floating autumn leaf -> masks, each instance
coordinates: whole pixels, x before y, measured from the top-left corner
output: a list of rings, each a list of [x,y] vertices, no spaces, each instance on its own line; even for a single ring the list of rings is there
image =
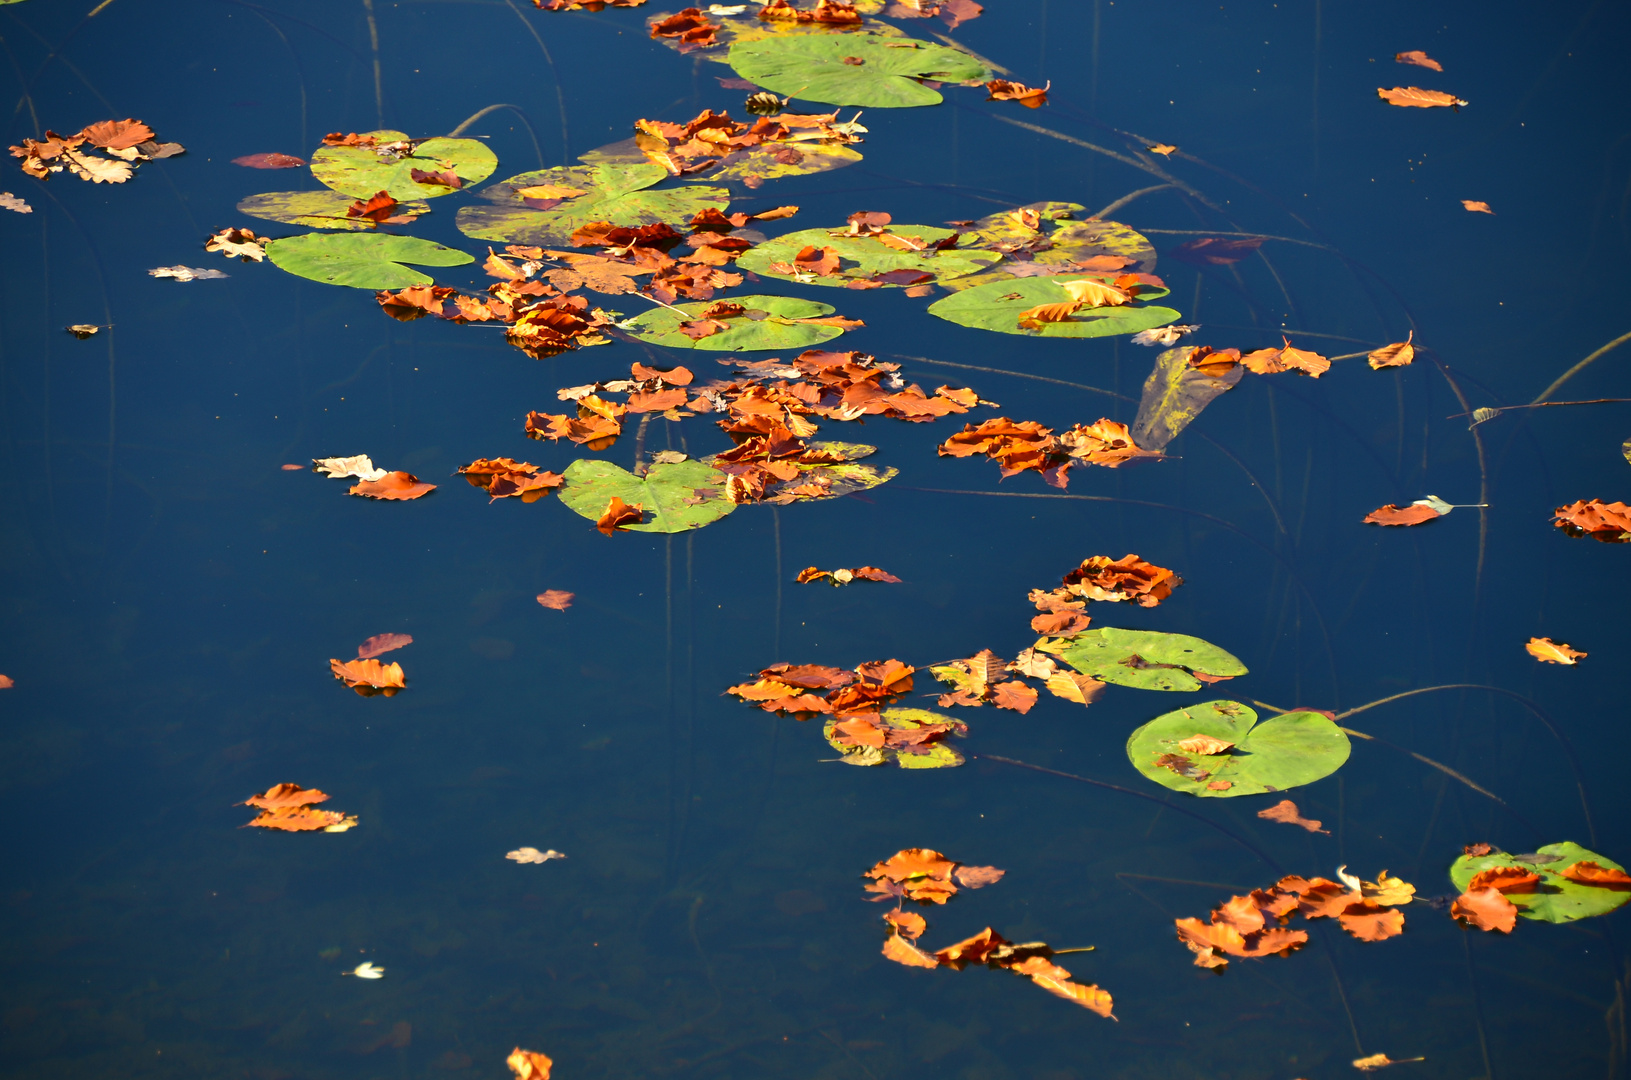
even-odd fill
[[[867,566],[850,569],[841,568],[831,571],[824,571],[812,566],[800,572],[794,581],[801,584],[824,580],[835,587],[845,585],[857,580],[899,583],[901,579],[878,568]]]
[[[1425,1057],[1421,1057],[1402,1059],[1391,1059],[1385,1054],[1380,1053],[1357,1059],[1352,1062],[1353,1067],[1362,1071],[1372,1071],[1379,1068],[1398,1064],[1425,1061]]]
[[[840,287],[895,287],[944,282],[984,270],[1002,261],[1001,253],[961,244],[962,233],[941,227],[893,223],[887,214],[876,214],[883,219],[880,227],[847,231],[819,229],[799,230],[759,244],[736,261],[739,269],[804,283]]]
[[[647,2],[647,0],[532,0],[536,9],[552,11],[578,11],[583,10],[598,12],[608,6],[617,7],[637,7]]]
[[[1480,889],[1464,891],[1451,905],[1450,914],[1465,924],[1482,930],[1509,933],[1515,928],[1518,908],[1495,888],[1486,887]]]
[[[1093,629],[1061,641],[1046,639],[1035,648],[1060,658],[1084,674],[1104,682],[1141,689],[1181,691],[1199,690],[1203,684],[1247,674],[1247,668],[1234,656],[1215,645],[1192,636],[1106,627]]]
[[[1619,864],[1569,841],[1540,847],[1534,853],[1516,856],[1491,848],[1479,854],[1463,854],[1450,866],[1450,878],[1464,894],[1458,903],[1471,915],[1451,910],[1460,917],[1507,922],[1503,908],[1487,894],[1469,898],[1470,891],[1480,886],[1479,876],[1489,871],[1516,870],[1520,874],[1483,877],[1482,888],[1515,906],[1517,917],[1561,924],[1608,913],[1631,900],[1631,893],[1620,879],[1625,869]],[[1539,880],[1525,886],[1526,877],[1532,874]],[[1510,891],[1512,884],[1529,891]]]
[[[565,855],[552,849],[542,852],[535,848],[529,846],[508,852],[505,857],[520,864],[541,864],[554,859],[566,859]]]
[[[1525,645],[1526,650],[1537,659],[1545,662],[1566,665],[1575,665],[1579,659],[1584,658],[1589,654],[1574,649],[1568,645],[1553,642],[1550,638],[1532,637]]]
[[[548,609],[564,611],[570,607],[575,594],[569,591],[555,590],[548,590],[537,595],[536,599],[539,604]]]
[[[893,763],[903,769],[921,769],[955,767],[964,763],[965,756],[945,741],[949,737],[966,735],[968,725],[956,719],[920,709],[897,708],[869,711],[848,711],[825,721],[823,733],[829,744],[843,756],[839,759],[846,765],[871,766]]]
[[[358,646],[357,655],[358,659],[368,659],[412,644],[414,639],[411,635],[395,633],[386,633],[369,637]]]
[[[335,191],[313,191],[270,192],[249,196],[239,201],[236,208],[242,213],[261,219],[319,229],[360,231],[376,229],[378,222],[369,217],[352,216],[349,211],[358,202],[351,197]],[[406,220],[430,212],[429,204],[422,200],[396,203],[394,216]]]
[[[206,240],[204,247],[205,252],[221,252],[228,258],[239,257],[243,262],[261,261],[267,256],[264,247],[267,238],[257,236],[252,230],[229,227],[217,231]]]
[[[897,18],[923,18],[938,17],[952,29],[979,16],[984,11],[983,6],[970,0],[892,0],[883,12],[886,16]]]
[[[1468,102],[1445,92],[1411,87],[1397,87],[1390,89],[1377,88],[1378,97],[1389,104],[1398,106],[1428,108],[1433,107],[1451,107],[1457,111],[1460,106],[1466,106]]]
[[[1179,317],[1177,310],[1144,303],[1167,295],[1168,291],[1160,280],[1144,274],[1102,275],[1089,278],[1076,273],[1014,278],[1011,272],[1021,265],[1002,267],[1010,272],[1007,278],[964,289],[929,306],[930,313],[960,325],[1024,336],[1083,338],[1130,334],[1171,323]],[[1073,295],[1073,291],[1085,291],[1107,300],[1122,295],[1128,299],[1094,305]],[[1066,287],[1080,283],[1075,290]]]
[[[1443,68],[1439,62],[1428,56],[1425,52],[1418,50],[1395,53],[1395,59],[1397,63],[1419,66],[1435,71],[1442,72]]]
[[[74,324],[66,327],[64,330],[80,340],[88,339],[106,328],[110,328],[112,324]],[[302,466],[294,466],[296,470]]]
[[[1613,543],[1631,542],[1631,507],[1623,502],[1604,503],[1601,499],[1578,501],[1554,510],[1554,524],[1573,537],[1589,536],[1602,542]]]
[[[10,151],[28,175],[44,180],[54,173],[69,171],[83,180],[99,183],[123,183],[133,176],[133,164],[174,156],[185,151],[181,144],[157,142],[152,130],[138,120],[104,121],[89,125],[74,135],[64,136],[48,130],[43,140],[25,138],[20,145],[10,147]],[[86,144],[111,156],[103,157],[91,152]]]
[[[306,164],[305,159],[289,154],[271,152],[246,155],[231,159],[233,164],[256,169],[280,169],[300,167]]]
[[[226,279],[229,275],[219,270],[176,265],[167,267],[161,267],[148,270],[148,274],[156,278],[167,278],[182,282],[201,280]]]
[[[1255,374],[1274,374],[1292,370],[1301,371],[1316,379],[1330,369],[1330,361],[1325,357],[1311,351],[1298,349],[1291,346],[1288,338],[1283,337],[1284,345],[1281,349],[1272,348],[1257,350],[1243,355],[1239,362]]]
[[[927,929],[927,923],[923,916],[911,911],[894,910],[885,913],[882,917],[895,933],[908,940],[916,940]]]
[[[865,871],[862,876],[873,880],[864,888],[874,901],[905,899],[928,905],[944,905],[961,887],[975,889],[996,883],[1006,872],[991,866],[969,867],[948,858],[936,850],[924,848],[913,848],[902,850]]]
[[[1260,958],[1272,955],[1287,956],[1307,943],[1309,936],[1306,931],[1286,929],[1270,923],[1271,918],[1276,921],[1296,907],[1295,898],[1276,888],[1233,897],[1221,907],[1212,911],[1208,923],[1203,923],[1197,918],[1175,919],[1178,940],[1195,954],[1194,966],[1217,969],[1227,968],[1227,957]]]
[[[1084,559],[1080,566],[1064,574],[1061,587],[1049,594],[1061,602],[1068,602],[1070,598],[1108,602],[1133,601],[1143,607],[1154,607],[1171,595],[1172,590],[1183,583],[1183,579],[1170,570],[1150,563],[1133,554],[1114,561],[1107,556],[1095,556]],[[1029,598],[1042,609],[1035,594]]]
[[[32,207],[25,201],[9,192],[0,192],[0,206],[18,213],[32,213]]]
[[[1180,347],[1162,351],[1144,384],[1138,412],[1131,429],[1131,435],[1138,445],[1152,451],[1161,451],[1215,399],[1235,386],[1244,377],[1244,368],[1235,362],[1217,371],[1195,365],[1192,358],[1201,350]],[[1172,326],[1159,331],[1147,331],[1133,337],[1138,344],[1171,343],[1196,327]],[[1149,340],[1139,340],[1152,333],[1166,336]]]
[[[889,935],[886,939],[881,951],[886,958],[909,967],[918,967],[935,968],[940,966],[939,961],[910,942],[905,936],[897,932]]]
[[[1004,417],[968,425],[937,448],[941,457],[967,457],[978,453],[998,462],[1004,478],[1030,470],[1039,471],[1047,482],[1062,489],[1067,486],[1069,468],[1079,464],[1101,465],[1113,468],[1139,458],[1161,456],[1137,446],[1125,425],[1104,418],[1091,425],[1077,425],[1059,434],[1035,421],[1016,422]]]
[[[597,529],[606,535],[610,536],[630,526],[640,524],[644,516],[644,508],[642,504],[626,504],[620,497],[613,495],[596,522]]]
[[[1435,496],[1427,496],[1401,508],[1393,504],[1387,504],[1367,514],[1362,523],[1390,526],[1410,526],[1436,520],[1450,512],[1454,507]]]
[[[1461,200],[1463,206],[1467,211],[1484,213],[1494,215],[1494,211],[1492,210],[1487,202],[1468,200]]]
[[[1145,147],[1149,152],[1168,157],[1179,149],[1177,146],[1163,143],[1159,143]]]
[[[960,83],[986,79],[991,74],[983,62],[959,49],[914,41],[911,48],[890,48],[891,37],[842,35],[807,35],[735,41],[726,60],[738,74],[777,94],[844,106],[875,108],[911,107],[940,104],[943,95],[918,80]]]
[[[1322,829],[1320,820],[1303,818],[1296,804],[1291,800],[1285,799],[1271,807],[1258,811],[1257,816],[1264,819],[1298,826],[1312,833],[1323,833],[1329,835],[1330,831]]]
[[[1279,791],[1309,784],[1333,773],[1345,763],[1351,750],[1347,735],[1324,714],[1307,710],[1279,714],[1259,723],[1255,710],[1238,702],[1220,700],[1189,706],[1162,715],[1136,729],[1127,739],[1127,757],[1142,774],[1164,787],[1202,797],[1229,797]],[[1229,782],[1227,789],[1210,786],[1225,781]]]
[[[1167,252],[1168,256],[1199,266],[1222,266],[1237,263],[1255,253],[1266,239],[1262,237],[1204,237],[1185,242]]]
[[[987,100],[1012,100],[1034,110],[1047,103],[1047,94],[1051,86],[1051,80],[1042,88],[1029,87],[1021,83],[1000,79],[995,79],[984,83],[988,93]]]
[[[11,677],[4,675],[0,675],[0,689],[5,689],[14,688],[15,682]]]
[[[270,241],[264,246],[271,262],[287,272],[319,282],[373,290],[399,289],[407,286],[432,284],[433,279],[403,264],[443,267],[463,265],[475,261],[471,255],[421,238],[371,233],[353,234],[307,234]]]
[[[545,1054],[516,1047],[508,1057],[505,1062],[519,1080],[549,1080],[553,1061]],[[565,0],[550,0],[549,10],[556,10],[576,8],[578,4],[570,3]],[[620,6],[631,6],[645,0],[610,0]],[[536,5],[543,7],[543,0],[535,0]]]
[[[351,971],[341,971],[342,975],[353,976],[367,980],[377,980],[383,978],[386,969],[375,965],[371,962],[363,962]]]
[[[973,657],[952,661],[946,664],[931,666],[930,670],[936,679],[953,687],[953,692],[939,696],[937,703],[941,708],[956,705],[977,706],[988,703],[1023,714],[1027,713],[1037,700],[1038,693],[1023,682],[1006,678],[1008,664],[989,650],[982,650]]]
[[[777,664],[758,673],[758,681],[730,687],[725,691],[766,711],[794,715],[802,719],[810,715],[858,712],[873,712],[913,689],[913,668],[894,659],[863,664],[852,670],[810,665]],[[818,690],[829,691],[819,697]]]
[[[380,224],[404,224],[412,221],[413,215],[405,213],[398,216],[397,212],[401,204],[386,191],[382,190],[365,199],[357,199],[346,207],[346,216],[376,226]]]
[[[1149,346],[1170,346],[1175,344],[1183,337],[1201,328],[1198,324],[1174,324],[1174,325],[1147,330],[1134,335],[1131,340],[1133,344]]]
[[[364,480],[379,480],[388,474],[386,470],[376,468],[368,455],[354,455],[356,456],[313,459],[313,471],[335,479],[354,477]]]
[[[471,485],[487,491],[491,497],[490,501],[508,497],[518,497],[525,503],[533,503],[564,483],[562,476],[525,462],[517,462],[509,458],[480,459],[458,468],[457,472],[463,475]]]
[[[1371,368],[1377,370],[1386,367],[1406,366],[1413,362],[1415,351],[1413,345],[1413,329],[1408,334],[1406,342],[1388,344],[1368,353],[1368,361]]]
[[[314,789],[304,789],[293,783],[276,784],[264,794],[252,796],[243,803],[262,811],[245,827],[259,827],[285,831],[308,831],[343,832],[357,825],[357,817],[339,812],[314,809],[315,804],[327,801],[331,796]]]
[[[383,664],[375,659],[362,658],[346,662],[330,659],[332,673],[361,696],[383,694],[389,698],[405,688],[405,675],[399,663]]]
[[[380,130],[341,138],[330,137],[313,153],[310,166],[313,177],[333,190],[360,199],[368,199],[380,191],[397,200],[428,199],[448,194],[455,189],[440,181],[424,182],[413,177],[415,172],[434,174],[445,171],[453,173],[466,185],[487,179],[496,170],[498,159],[480,139],[434,137],[416,140],[397,130]]]
[[[411,473],[395,471],[386,473],[380,478],[371,480],[365,479],[348,489],[347,494],[381,500],[397,501],[417,499],[436,489],[436,485],[423,482]]]

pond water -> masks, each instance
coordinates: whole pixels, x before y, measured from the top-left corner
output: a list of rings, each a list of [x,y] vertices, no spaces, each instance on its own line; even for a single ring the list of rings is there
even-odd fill
[[[693,532],[604,534],[557,499],[489,501],[454,470],[505,455],[557,471],[585,456],[631,468],[657,448],[708,456],[730,445],[708,418],[651,421],[602,451],[525,439],[527,412],[562,410],[558,388],[626,377],[633,362],[724,378],[723,354],[618,341],[534,360],[492,326],[387,319],[371,294],[199,250],[226,225],[281,238],[309,231],[236,211],[249,195],[322,188],[306,169],[258,172],[231,159],[271,151],[309,158],[324,134],[394,129],[418,138],[463,129],[497,155],[493,182],[627,139],[637,118],[684,122],[705,108],[745,116],[721,49],[682,54],[646,31],[659,6],[559,12],[488,0],[104,3],[28,0],[3,7],[9,143],[129,115],[187,148],[116,185],[4,174],[32,214],[1,212],[4,591],[0,780],[6,826],[0,1076],[299,1078],[500,1076],[514,1046],[549,1054],[558,1077],[1316,1078],[1353,1075],[1351,1060],[1386,1053],[1405,1077],[1626,1076],[1624,914],[1485,933],[1451,919],[1449,863],[1478,841],[1518,853],[1571,840],[1613,861],[1631,857],[1623,793],[1626,547],[1566,536],[1549,515],[1573,500],[1626,498],[1631,411],[1618,402],[1505,412],[1469,430],[1469,409],[1529,404],[1570,367],[1624,333],[1631,158],[1626,9],[1614,5],[990,2],[979,19],[876,19],[924,43],[951,42],[1051,95],[1037,111],[949,83],[936,107],[865,109],[862,160],[838,171],[730,185],[731,209],[801,208],[757,233],[836,227],[861,209],[938,227],[1049,199],[1099,209],[1148,237],[1190,345],[1304,348],[1343,358],[1324,376],[1248,374],[1151,462],[1073,469],[1067,489],[935,448],[969,421],[1130,422],[1158,353],[1125,336],[1059,340],[959,326],[898,289],[838,290],[765,276],[731,291],[816,299],[866,323],[824,347],[872,353],[924,388],[967,386],[999,406],[925,422],[822,423],[822,437],[870,443],[894,479],[845,498],[753,505]],[[1093,625],[1191,634],[1229,650],[1250,674],[1191,693],[1111,687],[1087,709],[1043,690],[1031,711],[946,707],[969,726],[956,769],[848,768],[813,721],[770,715],[722,693],[778,661],[840,667],[893,657],[919,668],[907,705],[935,708],[930,663],[1033,646],[1028,596],[1092,556],[1132,552],[1185,579],[1159,607],[1092,602]],[[1405,692],[1450,685],[1340,718],[1357,736],[1341,770],[1287,793],[1323,834],[1257,817],[1281,795],[1202,799],[1156,785],[1127,759],[1128,734],[1159,714],[1219,698],[1340,713]],[[907,968],[881,957],[883,907],[864,902],[862,871],[914,846],[1007,871],[1001,882],[925,910],[930,951],[991,926],[1007,939],[1095,949],[1060,962],[1115,997],[1114,1023],[1002,971]],[[1364,943],[1322,919],[1300,952],[1198,969],[1173,926],[1286,874],[1334,877],[1338,865],[1415,884],[1402,936]],[[360,825],[339,835],[247,829],[244,799],[284,781],[322,789]],[[327,663],[385,632],[409,634],[402,694],[362,698],[334,679]],[[355,453],[440,486],[415,501],[364,500],[306,467],[310,459]],[[476,255],[434,279],[479,294],[487,245],[455,227],[471,185],[396,232]],[[1627,396],[1626,353],[1608,351],[1549,396],[1558,402]],[[1433,495],[1466,508],[1410,529],[1361,524],[1370,510]],[[1183,242],[1269,236],[1234,262],[1201,266],[1167,254]],[[1465,108],[1392,108],[1375,94],[1394,85],[1451,90]],[[901,583],[795,584],[810,567],[882,566]],[[1411,366],[1372,371],[1362,354],[1415,333]],[[1526,656],[1531,636],[1590,653],[1573,667]],[[145,271],[178,264],[226,271],[226,280],[165,281]],[[651,302],[589,292],[590,302],[632,318]],[[505,860],[523,845],[567,854],[536,866]],[[576,594],[564,612],[534,602],[550,588]],[[1394,62],[1415,48],[1444,72]],[[366,960],[383,978],[340,977]]]

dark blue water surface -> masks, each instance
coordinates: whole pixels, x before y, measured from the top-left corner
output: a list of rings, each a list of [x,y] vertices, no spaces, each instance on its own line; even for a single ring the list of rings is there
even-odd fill
[[[296,234],[234,210],[248,194],[318,186],[305,171],[253,172],[229,159],[268,150],[308,156],[326,131],[447,132],[489,104],[512,104],[474,123],[509,177],[626,137],[634,120],[742,108],[727,67],[648,39],[645,8],[556,14],[502,1],[141,0],[25,0],[0,14],[8,142],[131,115],[188,148],[116,187],[3,173],[33,214],[0,213],[3,585],[0,815],[6,823],[0,1076],[253,1078],[499,1076],[514,1045],[547,1052],[559,1077],[1336,1078],[1379,1051],[1418,1077],[1626,1076],[1624,915],[1485,934],[1417,902],[1399,939],[1366,945],[1318,922],[1304,951],[1205,973],[1174,938],[1173,922],[1286,874],[1393,871],[1437,898],[1463,845],[1485,840],[1517,853],[1563,839],[1631,859],[1625,807],[1626,547],[1568,538],[1548,521],[1556,505],[1631,494],[1624,404],[1508,412],[1469,432],[1467,409],[1528,403],[1567,368],[1627,330],[1631,13],[1621,4],[997,1],[949,37],[1053,97],[1037,112],[953,86],[939,107],[866,111],[862,163],[734,193],[743,210],[796,202],[800,215],[765,232],[833,225],[860,208],[934,225],[1050,198],[1098,208],[1162,180],[1116,159],[1161,140],[1182,154],[1149,160],[1198,192],[1152,191],[1114,212],[1165,251],[1197,235],[1269,235],[1261,258],[1203,271],[1163,257],[1171,304],[1216,348],[1294,343],[1336,356],[1415,336],[1425,353],[1396,373],[1345,359],[1323,378],[1248,376],[1150,466],[1075,470],[1068,492],[934,451],[967,418],[835,426],[823,436],[871,442],[898,477],[863,496],[738,512],[690,535],[603,534],[555,500],[489,502],[451,472],[472,458],[508,455],[560,470],[583,451],[523,438],[526,411],[559,409],[554,391],[656,359],[712,372],[715,355],[651,352],[626,342],[534,361],[485,328],[388,320],[368,294],[202,253],[203,238],[226,224]],[[967,708],[966,766],[922,773],[835,765],[818,727],[753,711],[720,691],[772,663],[930,662],[1031,645],[1027,596],[1089,556],[1130,553],[1179,571],[1186,583],[1158,609],[1094,606],[1095,623],[1196,634],[1240,656],[1251,675],[1195,696],[1114,688],[1088,710],[1046,694],[1029,714]],[[868,324],[834,344],[900,360],[910,381],[971,385],[1009,416],[1055,426],[1132,417],[1155,351],[1120,340],[1037,340],[967,329],[926,314],[927,299],[767,282],[755,288],[831,302]],[[1369,735],[1338,773],[1291,794],[1329,836],[1257,819],[1268,797],[1201,800],[1159,789],[1127,762],[1126,735],[1161,711],[1220,696],[1337,711],[1445,683],[1499,687],[1420,693],[1343,720]],[[992,926],[1011,940],[1098,947],[1065,965],[1115,994],[1113,1023],[1000,972],[908,970],[880,957],[879,908],[862,902],[860,871],[914,845],[1008,870],[1001,883],[928,912],[930,948]],[[342,836],[243,830],[245,797],[286,780],[321,788],[362,824]],[[417,502],[375,503],[287,463],[361,452],[442,486]],[[332,679],[326,662],[380,632],[412,633],[404,694],[363,699]],[[1627,396],[1626,352],[1608,352],[1558,390],[1556,401]],[[1470,508],[1414,530],[1363,526],[1367,511],[1433,494]],[[652,426],[649,444],[713,453],[728,441],[703,419]],[[900,585],[794,585],[800,568],[869,565],[900,575]],[[1458,112],[1388,107],[1376,87],[1443,87],[1472,103]],[[406,231],[485,256],[452,224],[460,193]],[[1539,664],[1522,650],[1538,634],[1589,652],[1576,668]],[[228,280],[173,283],[144,272],[176,263],[227,270]],[[1117,785],[1150,799],[981,757],[995,755]],[[539,867],[505,861],[522,844],[568,854]],[[478,263],[437,274],[443,284],[485,288]],[[1426,49],[1445,73],[1394,64],[1405,49]],[[577,593],[569,612],[533,602],[545,588]],[[387,969],[378,982],[339,976],[364,959]],[[113,324],[90,341],[64,334],[67,323]],[[632,468],[629,437],[599,456]],[[926,41],[940,21],[900,22]],[[632,315],[638,298],[595,298]]]

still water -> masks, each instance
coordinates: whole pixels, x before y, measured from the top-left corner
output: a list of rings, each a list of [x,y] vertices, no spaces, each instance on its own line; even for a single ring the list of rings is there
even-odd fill
[[[131,115],[188,149],[116,186],[3,174],[32,214],[0,212],[3,481],[0,790],[6,824],[0,1076],[310,1078],[499,1076],[514,1045],[549,1053],[558,1077],[1336,1078],[1377,1052],[1419,1078],[1626,1076],[1624,913],[1563,925],[1521,920],[1511,936],[1461,929],[1442,908],[1410,904],[1403,937],[1363,944],[1322,923],[1300,953],[1198,970],[1172,925],[1286,874],[1393,871],[1430,899],[1455,895],[1445,868],[1475,841],[1523,852],[1560,840],[1631,858],[1623,793],[1626,548],[1563,536],[1549,512],[1579,498],[1625,499],[1631,411],[1616,403],[1509,412],[1468,432],[1468,408],[1525,404],[1577,361],[1626,331],[1631,14],[1621,5],[993,0],[975,21],[897,20],[907,34],[945,36],[1052,96],[1035,112],[951,85],[939,107],[866,111],[862,163],[733,193],[745,208],[802,207],[767,233],[837,224],[858,209],[937,226],[1045,199],[1103,207],[1162,181],[1092,147],[1150,160],[1190,187],[1145,193],[1114,212],[1163,252],[1196,235],[1267,235],[1263,259],[1204,269],[1162,257],[1170,304],[1215,348],[1295,344],[1339,356],[1414,337],[1424,354],[1395,372],[1343,359],[1324,378],[1246,376],[1151,466],[1076,470],[1068,492],[934,449],[966,420],[1131,421],[1156,348],[985,333],[926,315],[927,299],[765,281],[867,321],[834,344],[902,363],[909,382],[971,386],[1002,408],[923,425],[876,418],[831,437],[867,440],[899,476],[862,496],[740,511],[694,534],[604,536],[554,499],[489,503],[453,470],[501,454],[562,470],[582,449],[525,440],[524,414],[557,409],[556,388],[624,376],[633,360],[712,372],[714,357],[619,343],[534,361],[484,327],[385,319],[371,295],[200,252],[204,236],[229,224],[293,235],[233,209],[248,194],[318,186],[305,171],[259,172],[229,163],[247,153],[309,154],[327,131],[450,132],[472,115],[504,178],[628,137],[633,121],[742,108],[727,67],[649,39],[645,8],[563,13],[489,0],[204,2],[26,0],[3,8],[8,142]],[[1046,693],[1030,713],[965,708],[967,765],[935,771],[845,768],[812,723],[761,714],[720,693],[773,663],[933,662],[1032,645],[1027,596],[1090,556],[1130,553],[1179,571],[1186,583],[1157,609],[1094,606],[1096,623],[1195,634],[1240,656],[1251,674],[1195,696],[1113,688],[1087,710]],[[1333,711],[1447,683],[1492,687],[1415,694],[1344,720],[1368,734],[1339,773],[1291,793],[1328,836],[1257,819],[1268,798],[1197,799],[1159,789],[1127,762],[1126,735],[1162,711],[1220,696]],[[882,928],[858,875],[900,848],[1005,868],[1003,881],[928,912],[930,949],[991,926],[1011,940],[1094,947],[1067,966],[1115,995],[1114,1023],[997,971],[908,970],[879,956]],[[285,780],[323,789],[361,825],[339,836],[244,830],[246,797]],[[420,501],[376,503],[286,464],[360,452],[442,486]],[[382,632],[407,633],[405,693],[362,699],[331,678],[326,662]],[[1360,525],[1369,510],[1433,494],[1470,508],[1410,530]],[[1625,353],[1607,353],[1567,383],[1555,400],[1626,396]],[[902,577],[900,585],[794,585],[799,569],[874,565]],[[1377,86],[1451,89],[1465,109],[1390,108]],[[725,447],[702,419],[653,427],[651,446]],[[485,257],[440,204],[410,232]],[[1575,668],[1541,664],[1523,652],[1532,635],[1589,652]],[[225,269],[229,279],[178,283],[144,273],[174,263]],[[436,273],[439,283],[485,288],[479,263]],[[539,866],[504,859],[523,844],[567,854]],[[1443,74],[1393,63],[1407,49],[1431,53]],[[533,602],[547,588],[577,594],[565,613]],[[1150,797],[981,758],[1010,758]],[[377,982],[339,975],[366,960],[386,970]],[[68,323],[112,324],[83,342],[62,332]],[[627,437],[600,456],[632,468]],[[593,298],[632,316],[638,297]]]

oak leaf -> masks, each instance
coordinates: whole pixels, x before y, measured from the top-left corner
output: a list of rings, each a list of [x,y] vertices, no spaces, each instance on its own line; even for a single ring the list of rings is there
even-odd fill
[[[1143,607],[1153,607],[1170,597],[1172,590],[1183,583],[1183,579],[1169,569],[1157,566],[1129,553],[1117,561],[1105,556],[1094,556],[1084,560],[1079,566],[1064,575],[1061,589],[1054,591],[1088,600],[1115,602],[1131,600]]]
[[[267,238],[257,236],[252,230],[229,227],[217,231],[206,240],[204,247],[205,252],[221,252],[229,258],[238,257],[244,262],[265,260],[266,254],[264,244]]]
[[[1047,95],[1051,85],[1051,80],[1042,88],[1029,87],[1021,83],[1000,79],[993,79],[985,84],[988,94],[987,100],[1013,100],[1033,110],[1047,103]]]
[[[1556,643],[1549,638],[1533,637],[1525,644],[1526,651],[1540,661],[1565,665],[1575,665],[1578,660],[1587,656],[1586,652],[1576,650],[1566,644]]]
[[[1378,88],[1377,93],[1380,99],[1392,105],[1410,107],[1450,107],[1456,109],[1469,103],[1443,91],[1427,90],[1415,87],[1396,87],[1391,89]]]
[[[1443,66],[1420,49],[1395,53],[1395,62],[1423,67],[1434,71],[1443,72]]]
[[[1324,833],[1329,835],[1329,831],[1321,828],[1321,820],[1302,818],[1295,802],[1286,798],[1274,806],[1258,811],[1257,816],[1264,819],[1299,826],[1310,832]]]
[[[436,489],[436,485],[420,481],[412,474],[403,471],[388,472],[378,480],[365,480],[348,489],[348,494],[384,500],[409,500],[419,498]]]
[[[283,809],[266,810],[247,823],[245,827],[258,827],[284,831],[308,831],[345,832],[357,823],[355,816],[335,811],[320,810],[307,806]]]
[[[358,659],[368,659],[412,644],[414,639],[411,635],[395,633],[386,633],[369,637],[358,646],[357,655]]]
[[[1407,336],[1406,342],[1388,344],[1368,353],[1368,362],[1371,367],[1378,370],[1384,367],[1406,366],[1413,362],[1415,351],[1413,345],[1413,329]]]
[[[1487,931],[1510,933],[1515,928],[1518,908],[1494,887],[1465,891],[1454,901],[1450,909],[1451,915],[1465,924]]]
[[[537,595],[536,600],[542,606],[549,609],[564,611],[570,607],[575,594],[571,592],[551,589]]]
[[[368,455],[354,455],[356,456],[313,459],[313,471],[321,473],[335,479],[354,477],[364,480],[379,480],[387,474],[386,470],[375,468]]]
[[[132,119],[104,121],[87,125],[79,134],[87,141],[103,149],[116,150],[132,148],[155,138],[154,132],[142,122]]]
[[[1590,536],[1602,542],[1621,543],[1631,541],[1631,507],[1624,502],[1604,503],[1599,499],[1579,501],[1554,510],[1554,524],[1572,536]]]
[[[382,693],[386,696],[393,696],[405,687],[405,676],[400,664],[395,662],[385,665],[376,659],[362,658],[343,663],[336,659],[330,659],[331,670],[335,676],[362,696],[371,696]]]

